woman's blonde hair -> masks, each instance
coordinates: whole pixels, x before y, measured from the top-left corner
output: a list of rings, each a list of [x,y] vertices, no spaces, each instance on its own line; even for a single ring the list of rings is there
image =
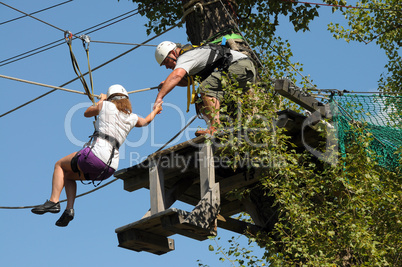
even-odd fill
[[[113,99],[113,97],[118,96],[124,96],[126,95],[119,93],[115,93],[117,94],[113,94],[107,99],[111,99],[109,101],[115,104],[118,110],[126,114],[128,114],[132,113],[132,108],[130,100],[128,98],[120,99]]]

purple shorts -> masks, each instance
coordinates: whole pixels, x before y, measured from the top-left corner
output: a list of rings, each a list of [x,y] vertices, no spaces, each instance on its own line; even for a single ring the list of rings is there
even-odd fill
[[[77,159],[76,161],[80,169],[81,169],[86,180],[103,180],[110,177],[115,171],[114,169],[108,166],[102,161],[94,155],[88,146],[80,151],[76,154]],[[72,161],[72,166],[74,163],[74,158]]]

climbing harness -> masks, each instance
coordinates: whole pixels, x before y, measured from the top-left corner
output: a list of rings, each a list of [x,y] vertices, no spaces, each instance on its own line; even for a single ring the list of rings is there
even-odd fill
[[[83,147],[80,151],[78,151],[71,161],[71,167],[73,171],[74,172],[79,174],[80,176],[80,172],[77,165],[78,157],[82,155],[86,158],[95,145],[97,141],[98,137],[99,138],[103,139],[109,142],[112,146],[112,151],[110,156],[106,164],[105,163],[105,167],[102,171],[95,179],[88,183],[84,183],[82,179],[81,182],[85,185],[92,183],[95,187],[99,186],[101,182],[105,179],[104,175],[108,168],[110,168],[116,149],[117,151],[120,147],[120,143],[115,138],[111,136],[98,131],[95,131],[90,137],[89,135],[89,140]],[[88,146],[89,150],[87,154],[88,155],[83,155],[81,153],[83,149],[87,148]],[[86,175],[88,174],[83,173],[84,178],[87,180],[92,180]],[[99,181],[97,180],[101,178],[98,183],[99,184],[95,184],[95,180]]]
[[[199,46],[195,46],[188,44],[182,47],[180,52],[179,57],[185,53],[192,50],[197,49],[211,49],[205,68],[199,72],[191,76],[189,75],[187,78],[188,82],[187,87],[187,108],[186,112],[190,112],[189,111],[190,104],[194,104],[196,99],[196,93],[194,80],[194,76],[198,76],[202,81],[208,77],[212,72],[217,71],[227,71],[230,65],[232,59],[232,55],[229,48],[225,46],[216,44],[210,44],[212,43]],[[192,90],[190,89],[190,85],[192,85]]]

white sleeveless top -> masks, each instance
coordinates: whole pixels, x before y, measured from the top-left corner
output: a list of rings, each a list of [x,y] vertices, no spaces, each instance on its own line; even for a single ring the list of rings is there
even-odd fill
[[[115,138],[118,141],[120,145],[122,145],[131,129],[135,126],[138,120],[138,116],[132,113],[128,114],[121,112],[116,108],[115,104],[109,101],[103,101],[101,110],[95,125],[96,131],[100,132]],[[102,160],[106,164],[110,158],[112,151],[113,147],[110,142],[101,138],[97,138],[97,141],[94,146],[92,150],[95,156]],[[110,167],[117,170],[119,161],[119,152],[116,148]]]

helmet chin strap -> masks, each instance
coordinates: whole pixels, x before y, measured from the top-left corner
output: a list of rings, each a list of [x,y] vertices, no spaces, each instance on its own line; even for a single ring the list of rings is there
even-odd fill
[[[171,54],[169,53],[167,57],[168,58],[174,61],[175,62],[177,62],[177,59],[178,55],[176,51],[176,49],[174,49],[170,52],[175,56],[175,58],[173,58],[169,55]]]
[[[178,60],[173,58],[169,56],[166,58],[168,58],[176,62],[178,62],[176,61]]]

